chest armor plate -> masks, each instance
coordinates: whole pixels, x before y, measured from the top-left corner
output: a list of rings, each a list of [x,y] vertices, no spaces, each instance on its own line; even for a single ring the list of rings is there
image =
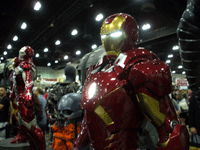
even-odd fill
[[[125,80],[118,81],[117,74],[114,70],[114,65],[106,70],[102,69],[101,71],[93,71],[89,76],[86,81],[84,87],[82,95],[81,105],[84,110],[90,138],[92,143],[102,142],[106,139],[110,137],[114,133],[118,133],[124,130],[128,130],[136,128],[139,124],[142,119],[142,114],[138,107],[136,103],[135,98],[130,95],[131,91],[127,89],[127,84]]]

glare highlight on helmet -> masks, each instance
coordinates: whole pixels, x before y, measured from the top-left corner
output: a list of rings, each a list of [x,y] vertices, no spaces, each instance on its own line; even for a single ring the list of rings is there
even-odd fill
[[[71,32],[71,35],[74,35],[72,36],[77,35],[78,31],[75,29]]]
[[[90,86],[88,90],[88,97],[89,99],[93,97],[95,95],[96,89],[96,83],[94,81]]]
[[[93,50],[97,48],[97,45],[95,44],[93,45],[92,46],[91,48],[93,49]]]
[[[27,25],[24,21],[21,26],[21,29],[26,29],[27,27]]]
[[[143,30],[147,30],[151,28],[150,24],[146,23],[148,24],[144,24],[142,27]]]
[[[101,35],[101,39],[105,39],[106,37],[106,35]]]
[[[118,32],[114,32],[110,34],[111,37],[116,38],[121,36],[122,35],[122,31],[116,31]]]
[[[13,47],[9,44],[7,47],[7,49],[11,49]]]
[[[38,9],[39,11],[41,7],[41,3],[40,2],[36,2],[35,7],[34,5],[34,10],[38,11]]]
[[[97,21],[101,21],[103,19],[103,15],[102,14],[98,14],[95,19]]]
[[[13,41],[17,41],[18,40],[18,36],[15,35],[13,38]]]

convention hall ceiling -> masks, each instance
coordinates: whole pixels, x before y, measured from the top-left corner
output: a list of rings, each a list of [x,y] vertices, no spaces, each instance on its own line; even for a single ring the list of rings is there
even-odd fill
[[[168,64],[172,70],[176,70],[177,73],[182,73],[183,70],[177,68],[181,63],[179,53],[177,49],[173,50],[173,47],[178,45],[176,33],[176,29],[182,14],[186,6],[187,0],[117,0],[113,1],[103,0],[43,0],[39,1],[41,3],[41,7],[39,11],[34,10],[34,6],[38,1],[34,0],[19,0],[15,1],[11,0],[4,0],[0,2],[0,54],[1,62],[8,58],[12,58],[18,56],[18,52],[21,47],[25,45],[29,45],[35,50],[34,63],[38,66],[47,66],[47,63],[51,63],[51,67],[56,68],[62,67],[64,65],[68,62],[78,62],[81,57],[92,50],[92,45],[96,44],[97,46],[101,46],[100,35],[100,29],[103,19],[99,21],[95,20],[96,16],[101,13],[104,18],[112,14],[122,12],[132,15],[136,20],[140,28],[140,34],[138,44],[138,46],[147,48],[155,53],[164,62],[171,60]],[[151,26],[148,30],[143,30],[143,25],[148,23]],[[76,29],[78,32],[76,36],[71,35],[72,29]],[[21,29],[22,23],[26,23],[26,29]],[[81,51],[81,55],[76,55],[77,50]],[[55,44],[57,40],[61,41],[59,45]],[[67,60],[64,59],[65,54],[69,56]],[[17,41],[13,40],[14,36],[18,37]],[[48,48],[48,52],[44,52],[44,48]],[[39,53],[39,57],[35,56]],[[54,63],[56,59],[58,62]]]

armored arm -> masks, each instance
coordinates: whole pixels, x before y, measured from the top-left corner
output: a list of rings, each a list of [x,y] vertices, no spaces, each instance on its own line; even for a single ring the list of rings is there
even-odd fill
[[[200,10],[200,1],[198,0],[189,0],[188,3],[187,7],[182,15],[177,29],[177,33],[179,41],[180,47],[180,54],[183,65],[184,70],[185,69],[188,82],[189,82],[190,88],[194,91],[199,89],[200,85],[200,58],[199,60],[200,52],[200,16],[199,18]]]

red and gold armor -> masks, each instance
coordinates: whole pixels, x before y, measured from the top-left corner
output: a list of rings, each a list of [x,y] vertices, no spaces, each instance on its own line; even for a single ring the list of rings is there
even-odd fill
[[[11,79],[10,80],[12,84],[12,91],[9,98],[12,102],[15,98],[16,100],[16,106],[18,110],[18,121],[19,129],[18,134],[13,141],[12,139],[10,143],[22,142],[25,140],[23,139],[28,139],[30,144],[30,150],[45,150],[46,148],[44,135],[41,129],[37,127],[36,119],[34,113],[33,95],[32,91],[33,85],[33,78],[32,73],[35,72],[35,66],[32,61],[32,59],[34,52],[32,48],[28,46],[25,46],[20,49],[19,53],[19,57],[15,58],[13,64],[14,70],[11,75]]]
[[[82,94],[81,106],[84,111],[84,118],[82,124],[81,132],[75,142],[74,147],[75,150],[84,148],[89,142],[94,150],[109,150],[113,149],[118,150],[122,149],[127,150],[136,150],[137,148],[138,131],[141,127],[143,122],[146,118],[156,127],[159,137],[159,142],[156,146],[158,150],[189,150],[189,142],[188,133],[186,127],[179,124],[175,110],[168,95],[171,93],[171,73],[169,67],[164,63],[153,53],[148,50],[141,48],[136,48],[136,43],[139,29],[134,18],[127,14],[121,13],[107,17],[103,23],[101,30],[101,35],[102,43],[107,53],[98,63],[90,68],[85,82]]]

